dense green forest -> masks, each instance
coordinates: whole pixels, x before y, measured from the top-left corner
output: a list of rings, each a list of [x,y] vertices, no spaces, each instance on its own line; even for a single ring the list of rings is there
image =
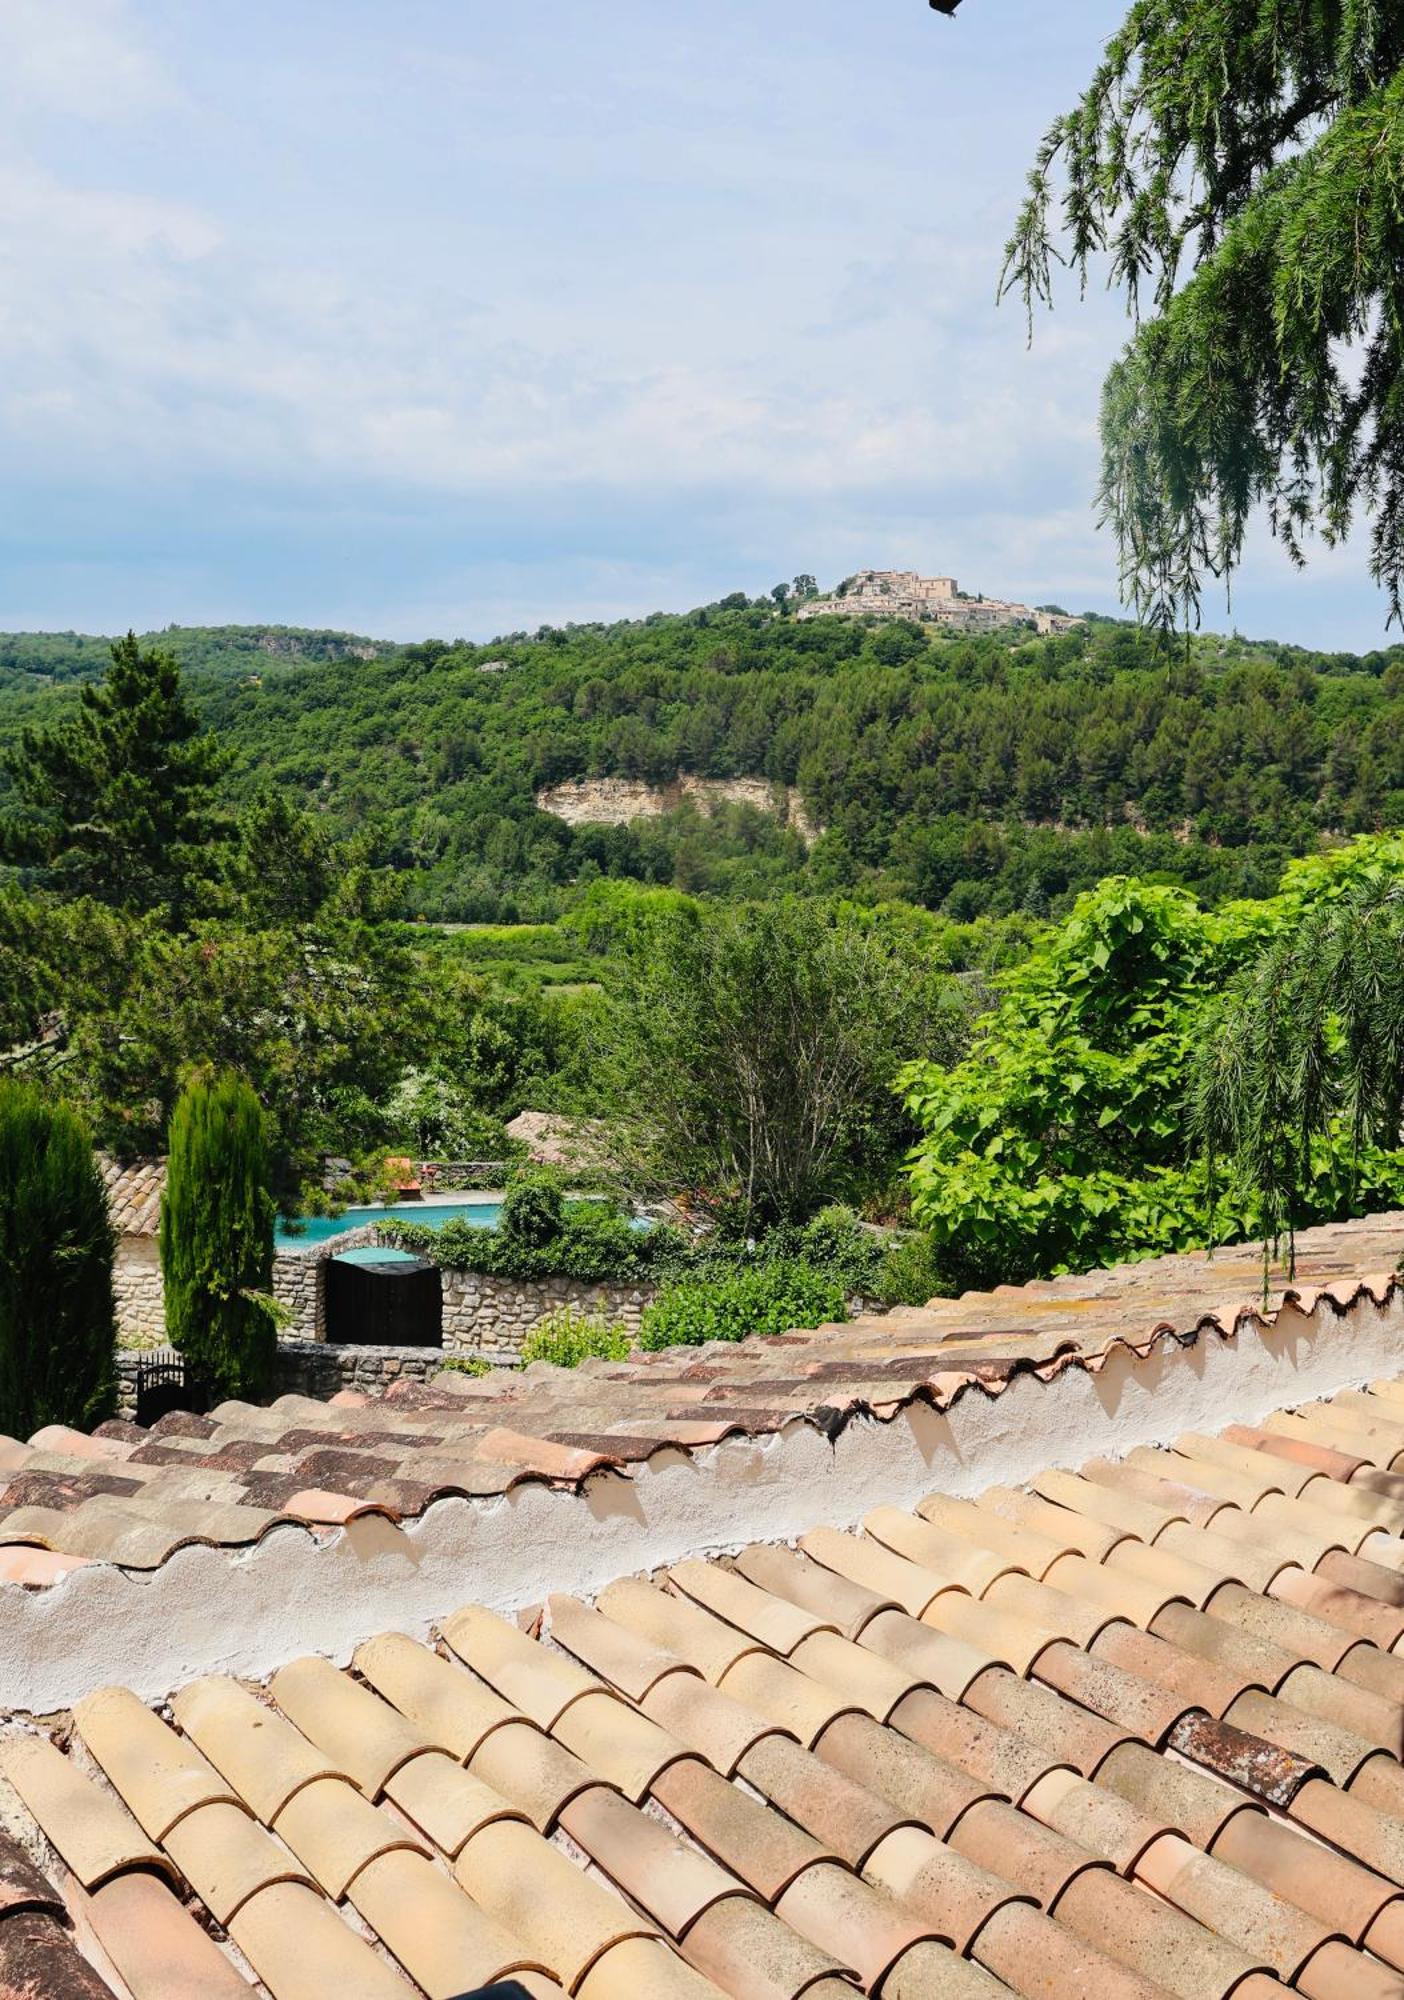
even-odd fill
[[[506,1160],[506,1121],[528,1106],[588,1119],[598,1169],[631,1194],[674,1200],[736,1244],[763,1239],[783,1264],[835,1199],[885,1221],[911,1215],[928,1233],[894,1296],[1205,1242],[1220,1226],[1269,1234],[1404,1197],[1404,836],[1321,837],[1361,808],[1343,797],[1348,728],[1360,760],[1396,719],[1401,661],[1319,662],[1140,656],[1114,666],[1125,635],[1111,627],[1033,650],[1023,641],[973,648],[955,702],[957,648],[892,626],[840,631],[853,671],[735,673],[778,698],[795,679],[851,738],[863,711],[854,690],[902,681],[909,710],[948,701],[954,730],[981,703],[1010,731],[1044,699],[1042,732],[1008,760],[1022,783],[1074,687],[1109,711],[1136,689],[1162,716],[1246,731],[1250,715],[1276,760],[1269,773],[1242,755],[1235,782],[1258,811],[1258,839],[1215,842],[1210,829],[1070,828],[1040,830],[1063,857],[1123,843],[1217,872],[1206,889],[1113,871],[1048,919],[993,866],[968,879],[987,890],[979,913],[952,890],[935,910],[894,895],[891,870],[820,886],[811,851],[766,820],[778,865],[752,898],[686,895],[677,884],[688,852],[724,869],[748,822],[665,826],[680,842],[662,879],[610,879],[568,849],[582,835],[534,811],[524,751],[543,756],[555,693],[584,709],[581,668],[549,675],[548,640],[529,641],[520,672],[397,655],[354,662],[370,693],[319,720],[333,740],[363,731],[362,763],[373,764],[387,724],[347,719],[404,689],[465,673],[521,718],[515,750],[502,713],[482,733],[524,789],[535,840],[552,840],[560,878],[527,880],[567,906],[541,924],[404,921],[437,878],[391,848],[395,801],[388,781],[351,813],[351,783],[300,788],[285,762],[259,767],[238,727],[238,699],[280,679],[293,725],[299,693],[349,662],[286,664],[256,687],[242,670],[192,668],[131,636],[111,646],[104,676],[18,704],[0,831],[0,1066],[76,1106],[99,1141],[122,1155],[161,1151],[181,1093],[231,1075],[258,1094],[279,1198],[317,1201],[327,1155],[353,1160],[370,1192],[388,1154]],[[720,618],[767,649],[790,643],[796,628],[750,612]],[[1252,900],[1226,894],[1294,841],[1308,848]],[[834,774],[800,763],[794,778],[818,812]],[[659,742],[698,712],[657,702],[649,712]],[[588,721],[574,735],[607,764],[620,738]],[[897,666],[868,658],[893,632],[919,649]],[[715,665],[673,670],[674,689],[727,681]],[[913,807],[883,837],[910,839],[923,822]],[[1088,729],[1063,761],[1086,778]],[[232,700],[231,724],[212,732],[205,715]],[[967,815],[967,843],[995,822]],[[914,797],[932,760],[906,775]]]
[[[905,899],[963,921],[987,913],[1062,914],[1079,892],[1113,871],[1191,887],[1207,901],[1272,892],[1286,862],[1332,834],[1375,830],[1404,822],[1404,647],[1360,657],[1203,634],[1169,643],[1124,624],[1093,619],[1083,631],[1044,640],[1026,631],[957,638],[905,623],[806,622],[738,596],[687,614],[517,634],[482,645],[434,642],[398,647],[335,633],[246,628],[169,630],[154,639],[179,659],[198,711],[232,753],[224,787],[235,803],[270,781],[401,880],[406,914],[469,922],[550,921],[602,876],[743,900],[787,892]],[[753,806],[727,805],[708,817],[693,806],[628,826],[568,826],[536,809],[539,788],[578,776],[615,776],[665,784],[684,771],[717,778],[758,776],[797,787],[819,836],[812,845]],[[0,640],[0,746],[23,723],[53,721],[107,662],[107,642],[70,635],[16,635]]]

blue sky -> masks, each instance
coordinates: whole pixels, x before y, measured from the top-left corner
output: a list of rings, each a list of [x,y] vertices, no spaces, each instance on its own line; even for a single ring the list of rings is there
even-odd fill
[[[688,605],[810,569],[825,583],[860,565],[917,566],[992,592],[1115,610],[1114,551],[1092,525],[1098,385],[1126,330],[1116,301],[1068,297],[1027,353],[1019,309],[993,306],[1000,252],[1040,130],[1078,92],[1122,0],[968,0],[953,23],[911,0],[257,0],[3,0],[0,50],[0,626],[111,630],[176,622],[273,621],[442,638]],[[1264,539],[1213,624],[1333,646],[1381,644],[1385,614],[1358,539],[1297,577]]]

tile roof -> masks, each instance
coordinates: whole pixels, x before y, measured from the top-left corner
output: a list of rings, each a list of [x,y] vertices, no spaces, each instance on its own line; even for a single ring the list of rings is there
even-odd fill
[[[112,2000],[112,1990],[77,1949],[63,1898],[16,1840],[0,1829],[0,2000],[93,2000]]]
[[[122,1163],[108,1156],[101,1156],[100,1165],[113,1225],[119,1235],[155,1236],[159,1230],[160,1207],[166,1176],[165,1159],[151,1159]]]
[[[92,1561],[150,1571],[188,1543],[246,1546],[288,1520],[319,1530],[367,1513],[413,1519],[442,1497],[493,1498],[529,1481],[572,1489],[603,1470],[629,1475],[662,1452],[701,1452],[729,1437],[765,1437],[800,1421],[832,1439],[859,1417],[888,1419],[915,1402],[946,1411],[968,1392],[995,1398],[1024,1375],[1048,1383],[1071,1369],[1098,1374],[1116,1353],[1138,1358],[1272,1323],[1287,1300],[1334,1314],[1368,1298],[1387,1303],[1400,1287],[1392,1274],[1404,1245],[1404,1212],[1310,1232],[1300,1240],[1298,1278],[1262,1305],[1259,1253],[1254,1245],[1204,1256],[1172,1258],[953,1300],[730,1346],[670,1350],[566,1371],[543,1364],[478,1380],[442,1373],[430,1387],[405,1381],[375,1403],[351,1390],[326,1403],[287,1395],[267,1409],[229,1401],[205,1416],[177,1412],[147,1430],[127,1422],[107,1422],[92,1436],[52,1425],[25,1442],[0,1437],[0,1580],[41,1587]]]
[[[792,1547],[761,1543],[612,1583],[591,1602],[564,1594],[515,1623],[471,1603],[443,1619],[428,1643],[391,1630],[359,1646],[347,1667],[306,1656],[254,1686],[217,1674],[187,1684],[159,1712],[117,1686],[88,1695],[61,1724],[0,1726],[0,1816],[25,1838],[25,1854],[0,1839],[0,1994],[103,1995],[75,1945],[141,2000],[248,1993],[442,1999],[509,1977],[530,1995],[599,2000],[841,2000],[857,1991],[890,2000],[1267,2000],[1287,1986],[1313,2000],[1402,2000],[1404,1963],[1404,1379],[1306,1407],[958,1499],[937,1489],[914,1508],[875,1507],[854,1533],[818,1526]],[[25,1987],[26,1953],[43,1950],[55,1971]]]

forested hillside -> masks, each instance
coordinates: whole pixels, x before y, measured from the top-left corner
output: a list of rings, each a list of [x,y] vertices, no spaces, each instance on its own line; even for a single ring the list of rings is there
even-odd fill
[[[363,836],[371,858],[402,871],[408,910],[445,919],[506,922],[554,917],[601,875],[744,898],[790,889],[903,897],[962,919],[1017,909],[1054,914],[1099,877],[1119,871],[1186,884],[1210,900],[1271,891],[1288,857],[1311,850],[1323,836],[1404,822],[1404,647],[1359,658],[1203,635],[1171,645],[1109,620],[1048,640],[1022,632],[952,639],[906,623],[802,622],[736,597],[689,614],[517,635],[482,646],[433,642],[400,648],[336,633],[226,627],[154,635],[180,658],[200,711],[235,753],[226,784],[236,798],[271,780],[317,810],[334,834]],[[536,810],[538,789],[577,776],[618,776],[667,785],[680,771],[721,778],[760,776],[798,787],[810,820],[824,830],[811,846],[752,806],[724,806],[709,820],[693,806],[626,826],[568,826]],[[0,638],[0,740],[24,721],[52,720],[106,661],[106,642],[63,634]]]

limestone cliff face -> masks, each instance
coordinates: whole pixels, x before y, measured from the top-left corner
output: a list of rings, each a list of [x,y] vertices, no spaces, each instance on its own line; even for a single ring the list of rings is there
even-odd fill
[[[619,778],[576,779],[543,789],[535,796],[538,808],[570,824],[625,824],[632,820],[659,817],[677,808],[685,800],[691,800],[708,815],[720,804],[744,804],[774,816],[811,843],[820,829],[809,819],[797,791],[759,776],[717,780],[682,772],[670,785],[658,786],[639,780]]]

